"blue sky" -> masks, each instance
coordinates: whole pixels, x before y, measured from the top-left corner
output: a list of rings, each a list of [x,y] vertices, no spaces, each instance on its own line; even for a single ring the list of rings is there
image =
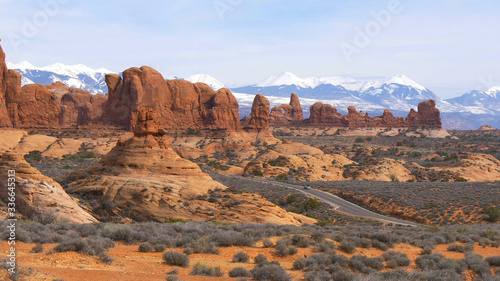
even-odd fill
[[[274,73],[289,71],[301,77],[329,75],[349,75],[363,80],[388,77],[401,73],[406,75],[445,98],[457,96],[473,89],[483,90],[500,83],[500,29],[500,2],[492,0],[487,1],[443,0],[428,1],[392,0],[386,1],[250,0],[135,1],[17,0],[0,0],[0,39],[8,61],[15,63],[26,60],[40,67],[57,62],[68,64],[84,64],[94,68],[104,67],[118,72],[133,66],[150,65],[166,75],[184,77],[199,73],[208,73],[227,85],[241,85],[261,82]],[[359,30],[366,35],[366,27],[379,27],[369,37],[368,43],[359,48],[354,43]],[[348,60],[341,49],[342,44],[356,47],[357,51]],[[390,17],[386,24],[376,19],[373,13],[389,13]],[[400,13],[392,13],[388,6],[394,3],[401,7]],[[47,13],[46,5],[58,3],[54,13]],[[35,23],[35,31],[26,35],[26,26]],[[44,22],[43,13],[48,15]]]

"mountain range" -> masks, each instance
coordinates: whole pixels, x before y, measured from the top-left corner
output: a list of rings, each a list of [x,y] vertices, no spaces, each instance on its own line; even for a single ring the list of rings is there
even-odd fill
[[[500,129],[500,87],[493,87],[486,91],[473,90],[466,93],[461,96],[445,100],[439,97],[435,93],[404,75],[400,74],[387,80],[362,82],[347,76],[328,76],[301,78],[289,72],[283,72],[271,76],[261,83],[242,87],[230,88],[240,105],[240,112],[243,116],[249,112],[255,95],[260,93],[269,98],[272,106],[288,103],[290,94],[294,92],[299,96],[306,116],[310,105],[318,101],[331,104],[342,113],[346,113],[348,105],[353,105],[364,112],[369,112],[371,116],[381,115],[384,109],[388,108],[397,116],[405,116],[411,108],[416,108],[420,101],[430,99],[436,99],[438,108],[442,111],[443,126],[447,129],[476,129],[480,126],[487,124]],[[115,73],[103,68],[95,70],[84,65],[66,65],[57,63],[44,67],[37,67],[25,61],[18,64],[7,63],[8,68],[18,70],[22,75],[22,84],[38,83],[47,84],[60,81],[72,87],[82,88],[94,94],[107,92],[107,88],[104,78],[106,73]],[[202,82],[207,84],[215,90],[225,87],[223,83],[207,74],[196,74],[183,79],[192,82]]]

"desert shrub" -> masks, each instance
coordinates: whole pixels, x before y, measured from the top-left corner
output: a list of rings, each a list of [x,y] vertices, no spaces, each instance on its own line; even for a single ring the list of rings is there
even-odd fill
[[[230,278],[231,277],[252,277],[252,275],[247,269],[240,267],[236,267],[228,272]]]
[[[331,280],[331,276],[327,271],[321,270],[323,271],[313,271],[307,272],[304,276],[304,280],[307,281],[329,281]]]
[[[266,239],[263,240],[263,245],[265,248],[269,248],[273,246],[274,244],[271,240],[266,238]]]
[[[257,266],[250,271],[254,279],[254,280],[263,281],[286,281],[291,280],[291,278],[288,274],[281,266],[274,264],[266,264],[261,266]]]
[[[262,171],[257,169],[254,169],[253,168],[252,173],[254,176],[263,177],[264,175]]]
[[[167,245],[160,243],[156,244],[155,243],[154,248],[155,252],[163,252],[167,247]]]
[[[243,252],[238,252],[234,254],[232,258],[232,261],[235,262],[245,263],[249,261],[249,255]]]
[[[493,266],[500,267],[500,256],[492,256],[485,259],[485,261],[489,263],[490,266]]]
[[[397,269],[395,270],[384,272],[379,273],[378,276],[379,276],[381,280],[407,280],[405,279],[408,275],[408,272],[402,269]]]
[[[383,251],[387,251],[389,248],[389,246],[382,242],[378,240],[373,240],[371,244],[372,244],[372,247],[379,249]]]
[[[225,231],[223,232],[218,232],[213,234],[209,237],[209,241],[214,243],[218,246],[222,247],[239,246],[252,247],[255,243],[254,237],[244,235],[244,234],[234,231]]]
[[[283,173],[284,174],[281,174],[277,176],[276,175],[276,180],[277,180],[279,181],[288,179],[288,175]]]
[[[183,249],[183,253],[187,255],[189,255],[193,254],[193,249],[191,247],[187,247]]]
[[[281,257],[285,257],[287,256],[296,254],[298,251],[295,247],[291,246],[287,246],[286,244],[282,243],[278,243],[275,247],[275,252],[276,256]]]
[[[346,239],[340,243],[339,248],[340,250],[348,254],[353,254],[356,249],[355,245],[351,242]]]
[[[300,260],[295,260],[293,263],[293,269],[296,270],[302,270],[306,267],[306,263],[304,259],[298,259]]]
[[[223,274],[220,268],[221,267],[213,267],[199,263],[196,263],[193,267],[191,273],[190,271],[190,275],[207,276],[215,277],[219,277],[223,276]]]
[[[458,273],[462,273],[465,269],[464,263],[457,260],[446,259],[443,255],[436,253],[432,254],[419,256],[415,261],[419,269],[427,271],[432,270],[452,270]]]
[[[332,255],[334,256],[330,256],[331,263],[335,265],[336,264],[340,267],[342,268],[347,267],[347,266],[349,262],[349,258],[343,255]]]
[[[266,256],[262,254],[258,254],[254,259],[254,262],[257,264],[267,263],[268,261],[267,257]]]
[[[406,266],[410,265],[411,261],[406,254],[400,252],[391,251],[384,253],[382,256],[383,258],[386,262],[387,267],[392,268],[394,268]]]
[[[354,274],[349,271],[345,269],[341,269],[332,274],[332,277],[333,281],[350,281],[354,280],[355,276]]]
[[[304,235],[296,234],[292,236],[291,241],[292,245],[302,248],[307,248],[311,244],[311,240],[305,236]]]
[[[30,252],[33,253],[39,253],[43,252],[43,244],[37,243],[31,250]]]
[[[100,260],[104,263],[109,264],[113,264],[111,263],[115,260],[113,258],[106,253],[104,253],[100,256]]]
[[[468,252],[463,260],[467,267],[477,278],[481,278],[481,279],[487,276],[490,276],[491,274],[489,263],[484,260],[482,256],[471,252]]]
[[[154,249],[153,245],[147,242],[144,242],[139,245],[139,252],[152,252]]]
[[[447,248],[448,251],[453,251],[463,253],[467,252],[472,251],[474,247],[474,243],[472,242],[473,243],[468,243],[465,245],[461,245],[454,243],[449,245]]]
[[[500,220],[500,209],[496,207],[485,207],[482,211],[488,215],[487,220],[492,222],[496,222]]]
[[[167,275],[166,281],[177,281],[179,280],[177,276],[175,275],[169,275],[168,277]]]
[[[426,271],[419,271],[410,273],[406,278],[406,280],[424,280],[449,281],[453,281],[462,280],[463,278],[456,271],[452,270],[430,270]]]
[[[370,258],[366,256],[357,255],[352,257],[351,258],[348,265],[353,271],[357,271],[362,273],[367,274],[384,269],[383,258]]]
[[[325,241],[315,244],[313,248],[314,252],[319,252],[332,255],[333,253],[334,255],[336,251],[335,249],[335,245],[333,242],[329,241]]]
[[[89,255],[94,256],[99,256],[103,255],[108,248],[115,247],[115,243],[111,239],[98,236],[91,236],[84,240],[80,238],[64,241],[55,246],[53,250],[55,252],[64,252],[71,251],[78,252]]]
[[[185,267],[188,267],[190,261],[188,256],[178,252],[172,251],[168,251],[163,254],[163,258],[165,262],[169,265]]]
[[[307,211],[313,210],[319,207],[320,206],[320,202],[318,200],[311,198],[309,198],[304,204],[304,209]]]

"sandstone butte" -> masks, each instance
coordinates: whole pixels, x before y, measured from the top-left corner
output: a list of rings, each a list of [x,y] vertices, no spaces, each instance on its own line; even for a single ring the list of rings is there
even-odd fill
[[[0,199],[4,202],[8,202],[8,170],[15,170],[16,187],[15,191],[16,197],[16,207],[18,211],[25,216],[32,219],[41,218],[73,223],[88,223],[97,222],[97,220],[79,206],[77,202],[66,193],[59,183],[42,174],[36,169],[26,162],[23,156],[12,152],[5,152],[0,157]]]

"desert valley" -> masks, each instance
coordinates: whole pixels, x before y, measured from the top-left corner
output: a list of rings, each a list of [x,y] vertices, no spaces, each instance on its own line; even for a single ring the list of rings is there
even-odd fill
[[[175,79],[167,80],[156,70],[147,66],[128,68],[120,74],[106,74],[107,94],[96,94],[60,83],[21,85],[22,74],[6,66],[4,53],[0,48],[0,164],[2,256],[4,266],[1,273],[3,280],[354,280],[500,280],[500,131],[486,124],[478,130],[443,130],[440,111],[434,99],[422,100],[403,117],[395,117],[388,108],[378,117],[351,105],[344,116],[330,104],[318,102],[311,105],[305,118],[300,96],[290,92],[290,103],[272,107],[265,95],[255,94],[250,113],[242,118],[237,99],[227,87],[215,90],[205,83]],[[16,205],[15,264],[11,263],[12,214],[8,206],[14,196]],[[15,178],[15,190],[11,189],[10,178]]]

